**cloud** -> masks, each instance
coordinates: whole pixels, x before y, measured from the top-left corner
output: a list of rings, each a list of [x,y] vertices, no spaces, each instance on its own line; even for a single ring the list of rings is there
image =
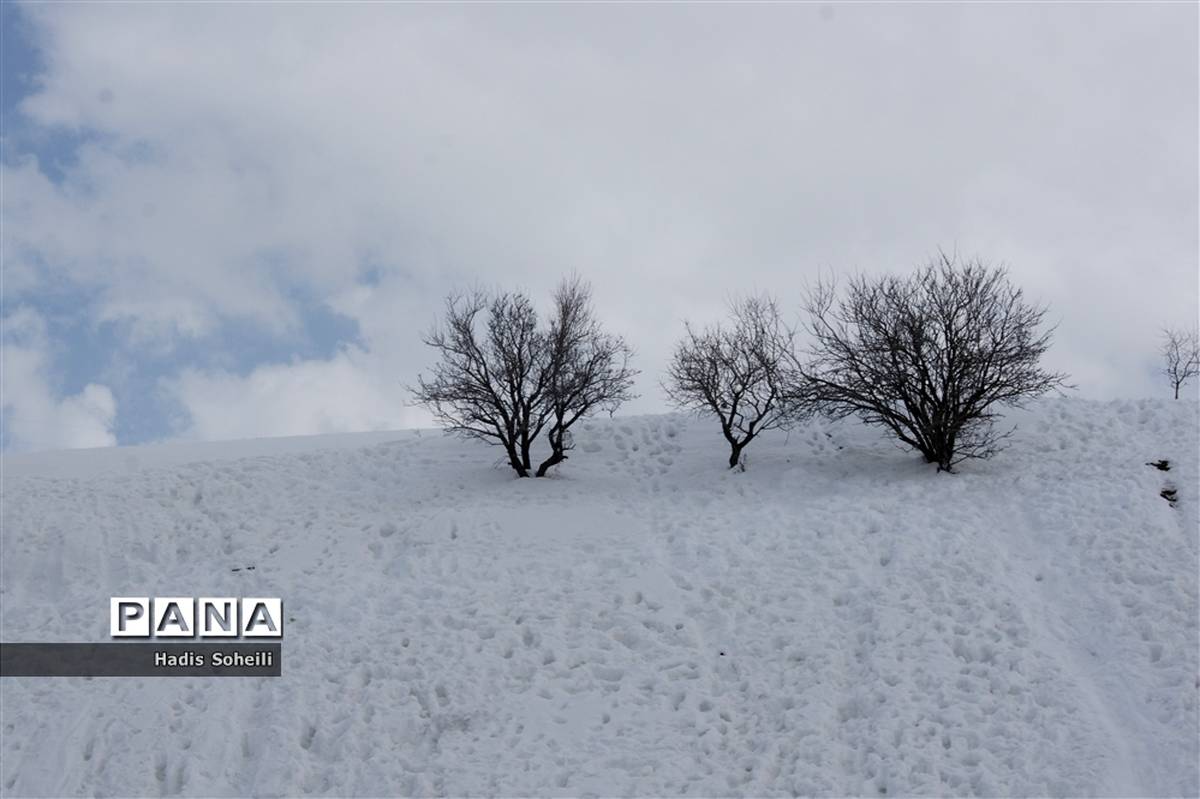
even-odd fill
[[[18,309],[4,319],[5,339],[0,348],[0,360],[3,370],[3,423],[6,448],[13,451],[81,448],[111,446],[117,443],[113,431],[117,405],[110,389],[105,385],[88,384],[77,394],[59,397],[49,378],[51,357],[42,318],[30,309]]]
[[[191,420],[180,433],[182,438],[212,440],[399,429],[429,423],[426,414],[406,407],[405,391],[397,379],[361,350],[346,350],[327,360],[309,360],[290,364],[261,366],[245,376],[185,370],[178,378],[167,381],[164,387],[185,409]]]
[[[592,280],[602,318],[637,346],[641,398],[629,411],[661,410],[657,381],[683,319],[712,320],[730,293],[771,290],[790,308],[817,271],[907,271],[940,246],[998,259],[1060,320],[1054,366],[1076,373],[1085,396],[1137,396],[1159,391],[1150,374],[1159,325],[1195,319],[1197,291],[1197,8],[1189,5],[1059,5],[842,6],[832,18],[812,6],[435,6],[415,5],[40,4],[23,7],[42,44],[46,68],[20,111],[35,129],[75,136],[69,159],[13,157],[3,167],[6,265],[14,297],[32,302],[45,287],[66,284],[91,292],[96,323],[119,324],[132,351],[209,337],[235,323],[284,340],[304,333],[298,295],[346,313],[362,331],[354,363],[409,382],[430,358],[417,339],[451,286],[479,282],[528,290],[542,299],[562,274],[575,271]],[[260,364],[263,374],[304,380],[321,360]],[[190,433],[221,435],[254,427],[205,418]],[[318,432],[321,416],[300,412],[291,432]],[[211,378],[229,391],[256,389],[255,379]],[[197,364],[179,362],[180,381],[197,380]],[[345,418],[379,421],[376,410]],[[376,386],[363,396],[394,397]]]

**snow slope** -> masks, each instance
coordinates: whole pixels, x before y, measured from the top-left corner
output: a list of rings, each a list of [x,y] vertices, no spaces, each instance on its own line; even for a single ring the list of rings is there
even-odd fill
[[[110,595],[280,595],[285,601],[284,677],[273,679],[4,679],[0,685],[0,790],[5,796],[146,795],[950,795],[1194,795],[1198,794],[1197,405],[1193,402],[1052,400],[1014,417],[1021,425],[1007,453],[941,476],[858,423],[817,423],[752,444],[746,473],[730,472],[713,424],[672,416],[593,421],[580,431],[576,453],[554,479],[520,481],[497,465],[497,451],[427,431],[16,456],[4,458],[0,630],[5,640],[107,640]],[[1179,489],[1175,508],[1158,495],[1168,480]],[[1169,473],[1143,464],[1169,457]]]

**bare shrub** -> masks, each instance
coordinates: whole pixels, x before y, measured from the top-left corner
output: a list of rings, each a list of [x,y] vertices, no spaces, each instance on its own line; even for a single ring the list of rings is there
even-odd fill
[[[420,375],[413,393],[418,403],[430,409],[446,431],[503,447],[510,466],[520,477],[543,476],[550,467],[565,460],[570,449],[570,427],[598,409],[614,410],[630,397],[635,371],[628,366],[632,351],[621,338],[605,333],[594,316],[589,286],[574,278],[562,282],[555,296],[555,312],[548,329],[541,328],[532,300],[520,292],[489,293],[479,290],[447,297],[444,318],[422,340],[438,352],[439,359],[428,378]],[[531,450],[542,432],[547,432],[552,454],[534,470]]]
[[[813,342],[801,372],[812,402],[833,417],[857,415],[869,424],[882,425],[941,469],[950,472],[961,460],[993,456],[1011,431],[1000,433],[994,425],[1000,406],[1018,406],[1024,401],[1065,385],[1065,376],[1040,369],[1039,361],[1050,345],[1051,330],[1040,331],[1047,309],[1026,302],[1023,292],[1010,283],[1006,270],[973,260],[962,263],[944,253],[908,277],[857,277],[848,282],[845,296],[839,299],[834,285],[821,283],[806,297],[807,327]]]
[[[730,448],[729,468],[737,467],[744,448],[764,430],[787,427],[796,417],[798,409],[796,391],[798,375],[794,352],[795,329],[782,321],[775,301],[766,295],[733,301],[729,306],[730,324],[698,330],[685,322],[685,336],[677,345],[669,365],[664,389],[672,403],[681,409],[716,416]]]
[[[590,287],[575,277],[561,283],[554,296],[554,312],[546,341],[549,372],[547,401],[550,419],[547,437],[552,454],[538,466],[536,477],[544,476],[549,468],[567,459],[567,452],[573,448],[570,428],[579,420],[598,410],[613,412],[624,402],[633,398],[632,385],[637,372],[628,365],[633,352],[622,338],[604,332],[594,314]]]
[[[1164,359],[1163,373],[1167,378],[1173,389],[1175,399],[1179,398],[1180,389],[1188,381],[1200,375],[1200,338],[1196,330],[1186,330],[1174,328],[1163,329],[1163,342],[1161,351]]]

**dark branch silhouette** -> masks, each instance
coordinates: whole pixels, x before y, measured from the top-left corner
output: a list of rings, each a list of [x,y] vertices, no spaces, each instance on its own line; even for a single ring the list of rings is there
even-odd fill
[[[595,317],[589,285],[574,277],[560,284],[554,296],[554,314],[547,337],[547,357],[549,365],[548,400],[551,421],[547,436],[552,454],[538,466],[536,477],[544,476],[549,468],[567,459],[567,452],[573,448],[570,428],[579,420],[597,410],[615,411],[623,402],[633,398],[632,385],[637,372],[628,365],[633,352],[622,338],[605,333]]]
[[[1162,351],[1165,363],[1163,373],[1168,379],[1173,389],[1175,399],[1179,398],[1180,389],[1188,381],[1200,375],[1200,338],[1196,330],[1187,331],[1180,329],[1164,329]]]
[[[718,417],[723,435],[730,446],[729,467],[737,466],[745,447],[764,430],[787,427],[797,415],[797,372],[793,346],[796,331],[781,320],[775,301],[769,297],[755,297],[730,303],[730,326],[716,326],[699,331],[685,322],[686,334],[676,347],[668,369],[664,390],[671,401],[679,408]]]
[[[571,425],[598,409],[614,410],[630,397],[634,372],[628,365],[632,352],[622,339],[606,334],[595,319],[588,286],[577,279],[565,280],[555,294],[555,311],[548,330],[541,329],[533,303],[522,293],[488,294],[479,290],[447,297],[444,320],[422,339],[440,355],[429,377],[420,376],[413,392],[417,402],[430,409],[446,431],[503,447],[510,465],[520,477],[543,476],[550,467],[568,458]],[[547,432],[552,454],[533,471],[531,451],[542,432]]]
[[[831,417],[858,415],[867,423],[881,425],[946,472],[965,459],[995,455],[1008,435],[995,430],[998,406],[1019,406],[1025,400],[1065,386],[1065,375],[1043,371],[1037,364],[1050,345],[1051,331],[1039,332],[1047,310],[1027,303],[1021,290],[1010,284],[1005,270],[974,261],[962,263],[944,253],[909,277],[852,278],[844,298],[838,299],[834,285],[820,283],[807,297],[808,326],[813,342],[802,376],[812,401]]]

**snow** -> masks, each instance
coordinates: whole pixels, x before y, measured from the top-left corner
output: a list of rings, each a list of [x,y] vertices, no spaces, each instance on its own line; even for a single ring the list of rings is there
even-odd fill
[[[1019,431],[1001,456],[941,475],[857,422],[814,423],[752,443],[745,473],[724,469],[726,452],[712,422],[675,416],[599,419],[579,430],[577,450],[551,480],[515,480],[490,448],[423,431],[5,456],[0,571],[3,640],[107,641],[110,595],[283,596],[283,677],[272,679],[3,679],[0,784],[5,796],[142,795],[964,795],[1198,795],[1198,450],[1196,402],[1058,399],[1014,415]],[[1169,482],[1179,493],[1174,508],[1158,494]],[[1163,457],[1173,465],[1166,473],[1144,464]]]

